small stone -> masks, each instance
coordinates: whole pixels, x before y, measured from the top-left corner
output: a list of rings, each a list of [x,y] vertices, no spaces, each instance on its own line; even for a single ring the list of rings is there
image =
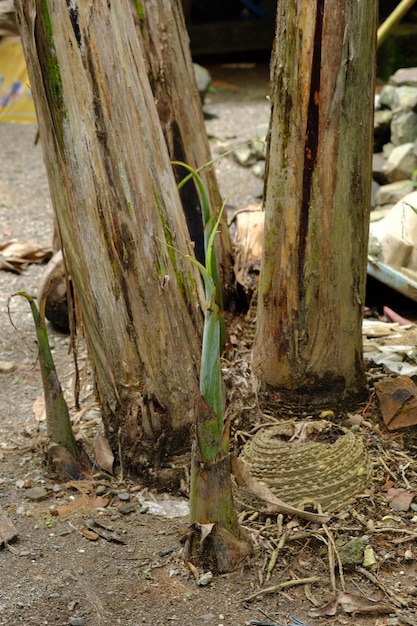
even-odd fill
[[[379,105],[382,107],[386,107],[392,109],[394,105],[394,100],[396,88],[392,85],[385,85],[382,89],[379,95]]]
[[[197,584],[199,585],[197,586],[206,586],[210,584],[213,578],[213,575],[211,571],[205,573],[200,576]]]
[[[414,146],[412,142],[408,142],[401,145],[394,147],[383,169],[389,182],[392,182],[400,180],[409,179],[414,171],[417,167],[417,159],[414,153]]]
[[[412,142],[417,138],[417,114],[412,111],[401,111],[394,114],[391,124],[391,142],[396,146],[398,146],[405,143]]]
[[[339,552],[342,564],[347,565],[362,564],[364,556],[364,543],[362,538],[353,538],[344,545],[339,548]]]
[[[136,511],[136,507],[134,503],[127,503],[120,505],[118,508],[118,510],[121,514],[126,515]]]
[[[383,169],[386,162],[386,158],[382,152],[378,153],[374,153],[372,161],[372,174],[374,179],[380,184],[385,184],[387,181],[387,179]]]
[[[0,373],[5,373],[5,374],[13,372],[16,368],[16,364],[14,362],[10,361],[0,361]]]
[[[122,492],[118,494],[118,496],[119,500],[123,501],[127,501],[130,500],[130,494],[126,492]]]
[[[252,151],[249,147],[239,147],[232,153],[235,160],[238,164],[244,167],[249,167],[256,162],[256,158]]]
[[[68,621],[68,625],[71,626],[85,626],[85,621],[83,618],[75,617],[70,617]]]
[[[363,566],[364,568],[369,569],[373,568],[377,563],[377,562],[374,551],[372,547],[368,545],[369,546],[366,546],[364,551]]]
[[[392,205],[399,201],[406,195],[414,190],[414,186],[411,180],[400,180],[395,182],[380,186],[376,194],[375,200],[377,205],[381,206],[384,205]]]
[[[15,482],[15,486],[19,489],[22,489],[24,487],[25,483],[25,481],[21,479],[20,479]]]
[[[398,109],[399,108],[405,110],[415,110],[417,105],[417,88],[408,85],[404,85],[397,88],[394,93],[393,108]]]
[[[410,68],[403,68],[399,69],[391,76],[389,80],[389,84],[395,87],[401,86],[402,85],[417,86],[417,68],[412,67]]]
[[[265,161],[259,161],[253,165],[251,169],[252,173],[258,178],[263,178],[265,174]]]
[[[28,498],[32,500],[41,500],[47,497],[48,497],[49,493],[47,489],[43,487],[35,487],[26,490],[24,495]]]
[[[207,92],[212,81],[211,76],[207,69],[198,64],[194,63],[193,64],[194,73],[198,91],[200,96],[201,103],[204,103],[205,96]]]
[[[96,495],[99,496],[103,495],[104,494],[108,491],[108,486],[106,485],[98,485],[97,489],[96,490]]]
[[[213,621],[215,619],[215,615],[211,613],[201,615],[199,619],[206,623]]]

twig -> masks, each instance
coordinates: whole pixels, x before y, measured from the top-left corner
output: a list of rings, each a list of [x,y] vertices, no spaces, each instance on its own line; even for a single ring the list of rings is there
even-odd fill
[[[387,472],[388,474],[392,476],[392,478],[396,481],[398,481],[398,478],[394,471],[391,470],[387,465],[383,459],[381,455],[378,459],[378,460]]]
[[[400,608],[408,607],[408,602],[406,599],[402,598],[392,591],[385,586],[376,576],[364,568],[359,566],[358,565],[357,569],[362,575],[366,577],[381,589],[385,595],[391,599],[394,605]]]
[[[335,567],[334,556],[336,556],[338,564],[341,588],[345,593],[345,584],[343,572],[343,568],[339,552],[338,551],[332,534],[326,524],[322,524],[328,538],[329,563],[330,567],[330,577],[332,584],[334,593],[336,592],[335,573]]]
[[[301,585],[318,582],[321,580],[321,577],[317,576],[310,577],[301,579],[294,579],[280,583],[278,584],[258,591],[245,598],[245,601],[249,601],[260,595],[265,595],[273,593],[277,591],[295,586]]]

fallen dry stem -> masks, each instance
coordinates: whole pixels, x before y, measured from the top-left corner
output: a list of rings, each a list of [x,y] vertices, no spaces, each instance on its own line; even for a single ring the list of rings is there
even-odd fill
[[[399,596],[384,585],[379,579],[379,578],[364,568],[357,566],[357,571],[367,578],[382,590],[385,595],[390,598],[393,604],[399,608],[403,608],[408,606],[408,602],[404,597]]]
[[[324,530],[328,538],[329,569],[331,583],[333,589],[336,593],[335,566],[335,555],[337,560],[338,565],[341,588],[345,593],[345,583],[344,579],[342,562],[338,551],[334,539],[333,535],[330,530],[326,524],[322,524]]]
[[[276,585],[259,590],[243,599],[246,601],[250,601],[256,597],[260,595],[264,595],[271,594],[278,591],[295,586],[303,585],[318,582],[321,580],[321,577],[317,576],[310,577],[301,579],[294,579],[280,583]]]

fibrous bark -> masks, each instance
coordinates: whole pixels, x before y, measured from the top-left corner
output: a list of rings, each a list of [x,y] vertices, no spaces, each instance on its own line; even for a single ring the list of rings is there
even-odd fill
[[[96,378],[98,394],[108,434],[116,449],[121,449],[124,463],[132,468],[157,466],[162,456],[187,447],[189,429],[194,417],[194,400],[197,387],[202,325],[200,277],[192,264],[175,250],[193,254],[172,170],[143,59],[143,54],[133,20],[129,0],[67,2],[62,0],[15,0],[16,7],[38,119],[46,166],[64,252],[81,315]]]
[[[143,2],[132,0],[137,12],[149,77],[162,127],[172,161],[183,161],[195,170],[212,161],[205,127],[200,97],[197,88],[190,50],[189,41],[180,0],[147,0]],[[198,259],[204,263],[204,248],[203,225],[199,197],[192,179],[181,189],[181,198],[191,238],[195,245],[195,252]],[[216,248],[220,278],[225,302],[230,300],[233,288],[232,254],[230,238],[225,213],[220,223],[220,232],[216,240]],[[201,170],[201,176],[206,187],[212,212],[216,214],[220,211],[222,202],[213,166]],[[174,171],[178,183],[189,173],[179,166],[175,166]]]
[[[340,398],[361,393],[364,389],[361,328],[365,290],[372,151],[376,4],[349,0],[302,2],[278,3],[276,38],[271,67],[273,93],[272,98],[271,131],[267,162],[267,183],[265,199],[265,229],[253,363],[255,372],[262,381],[271,387],[304,392],[317,399]]]

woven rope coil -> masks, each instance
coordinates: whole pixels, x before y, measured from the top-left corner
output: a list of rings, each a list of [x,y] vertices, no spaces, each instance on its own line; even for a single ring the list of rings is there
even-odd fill
[[[260,429],[246,444],[241,455],[252,477],[265,483],[276,496],[293,506],[304,509],[308,504],[316,507],[320,504],[323,511],[335,511],[346,505],[365,489],[370,477],[370,464],[363,438],[358,434],[325,421],[321,421],[300,423],[289,421],[270,427]],[[302,430],[302,436],[297,434]]]

